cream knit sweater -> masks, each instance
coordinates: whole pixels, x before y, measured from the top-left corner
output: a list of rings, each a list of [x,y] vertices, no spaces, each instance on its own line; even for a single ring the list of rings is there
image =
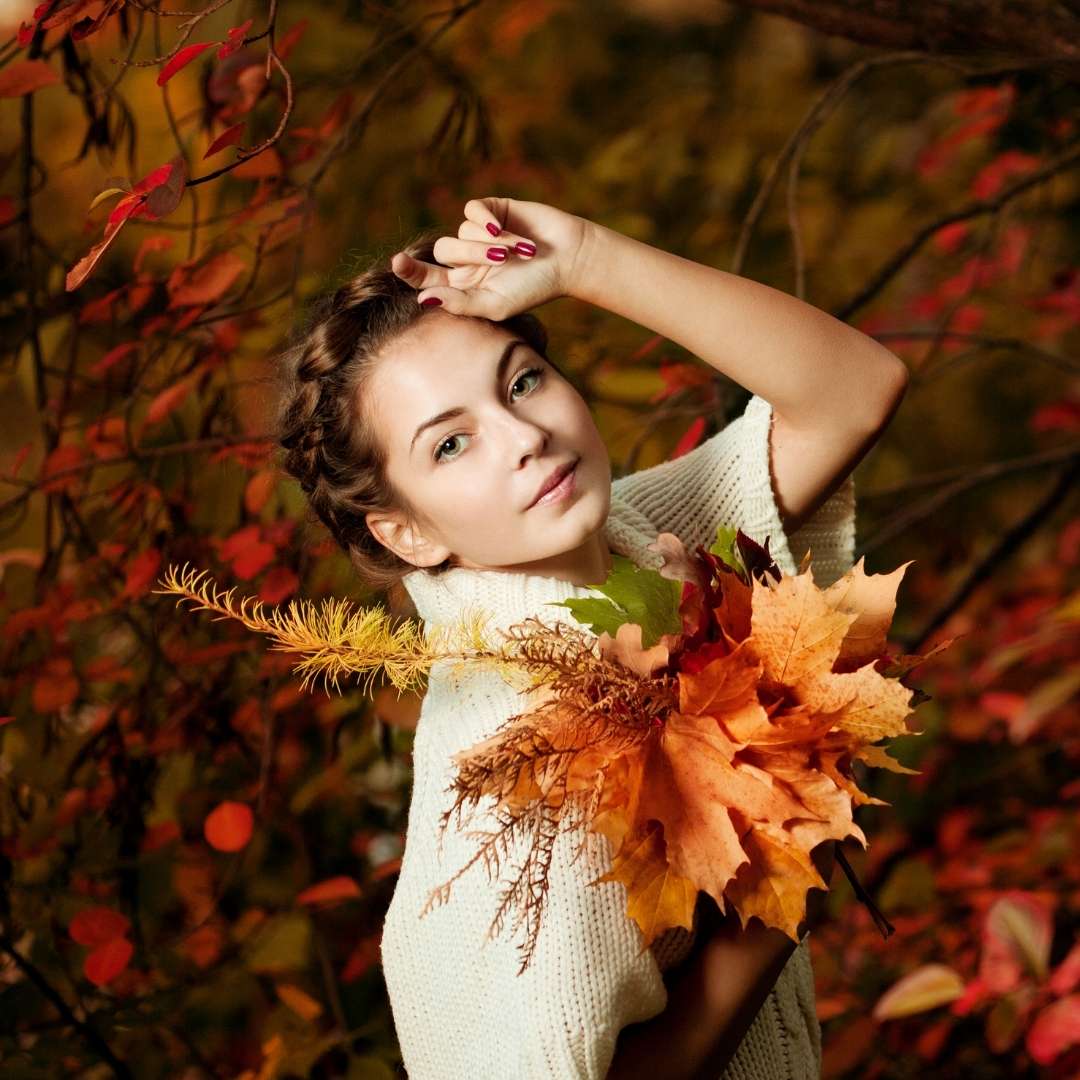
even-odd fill
[[[451,755],[492,734],[499,723],[523,708],[520,694],[491,672],[450,675],[442,660],[432,666],[413,745],[413,784],[401,870],[385,919],[381,945],[382,965],[403,1061],[410,1080],[602,1080],[608,1072],[620,1028],[658,1015],[668,1003],[663,973],[687,955],[696,933],[674,927],[643,951],[641,931],[627,915],[625,887],[614,881],[585,886],[611,866],[611,841],[590,833],[585,857],[569,864],[577,838],[563,831],[556,837],[543,916],[529,968],[518,977],[523,929],[515,930],[512,910],[498,936],[487,939],[502,883],[515,875],[520,856],[503,858],[498,880],[490,880],[481,859],[453,883],[449,901],[418,917],[430,889],[445,882],[475,854],[478,842],[467,833],[493,825],[487,799],[458,832],[452,821],[438,850],[437,821],[453,800],[447,789],[454,774]],[[770,535],[770,552],[783,572],[793,574],[808,546],[812,548],[814,579],[824,588],[851,567],[854,548],[854,491],[852,474],[790,539],[784,532],[774,497],[769,464],[770,402],[754,395],[741,415],[688,454],[613,480],[606,534],[611,549],[644,566],[659,567],[659,557],[645,548],[662,531],[674,532],[689,548],[714,541],[718,524],[737,525],[761,544]],[[807,936],[803,936],[723,1075],[724,1080],[813,1080],[820,1072],[820,1038]],[[544,605],[573,597],[603,596],[594,589],[539,575],[456,568],[435,577],[416,570],[403,580],[420,616],[430,626],[456,621],[464,606],[482,606],[491,616],[490,626],[507,627],[529,615],[576,624],[568,609]]]

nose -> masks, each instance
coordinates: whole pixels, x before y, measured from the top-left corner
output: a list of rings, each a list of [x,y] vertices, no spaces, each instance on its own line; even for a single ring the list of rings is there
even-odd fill
[[[506,414],[504,418],[505,427],[504,434],[508,443],[510,456],[516,455],[519,461],[523,461],[529,456],[536,456],[543,453],[548,440],[548,434],[545,428],[518,415]]]

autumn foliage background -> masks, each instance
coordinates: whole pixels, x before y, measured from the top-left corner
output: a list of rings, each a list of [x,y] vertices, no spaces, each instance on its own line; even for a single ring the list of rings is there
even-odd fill
[[[857,469],[858,547],[872,573],[914,558],[899,594],[894,645],[914,653],[949,635],[959,641],[919,669],[921,735],[897,739],[892,752],[918,776],[870,772],[862,787],[893,805],[857,811],[871,848],[844,852],[897,930],[887,941],[837,872],[823,925],[811,936],[827,1077],[1080,1076],[1080,991],[1078,457],[1079,452],[1076,71],[1028,57],[879,47],[865,27],[830,34],[737,4],[644,0],[335,4],[213,2],[193,15],[188,5],[48,0],[0,7],[0,243],[3,247],[0,607],[0,1062],[5,1076],[394,1077],[399,1059],[378,961],[378,935],[399,862],[409,796],[409,750],[420,699],[377,692],[302,693],[289,660],[234,623],[189,615],[151,589],[166,565],[188,561],[268,603],[334,595],[406,610],[402,594],[367,595],[270,457],[268,368],[306,298],[334,282],[351,259],[390,254],[420,227],[455,229],[465,200],[494,193],[551,202],[661,247],[787,289],[878,337],[909,364],[913,381],[890,430]],[[601,310],[564,300],[544,310],[554,354],[581,376],[619,473],[687,451],[741,409],[747,393],[675,346]]]

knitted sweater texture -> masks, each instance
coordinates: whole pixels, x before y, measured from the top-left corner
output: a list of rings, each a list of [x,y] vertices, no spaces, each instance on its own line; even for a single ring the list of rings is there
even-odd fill
[[[523,698],[496,673],[451,671],[449,660],[432,665],[413,744],[413,784],[400,875],[386,915],[381,942],[382,967],[405,1069],[412,1080],[602,1080],[609,1070],[620,1028],[661,1014],[668,1001],[663,974],[687,956],[697,930],[670,929],[644,950],[642,932],[626,913],[626,888],[616,880],[588,886],[611,866],[612,847],[607,837],[588,833],[584,857],[570,863],[581,836],[562,830],[556,837],[541,925],[528,969],[518,976],[524,929],[514,930],[514,910],[506,911],[501,933],[488,936],[504,883],[516,876],[525,848],[511,849],[491,879],[481,858],[452,883],[450,899],[419,916],[430,891],[454,876],[479,850],[475,830],[495,827],[489,798],[458,829],[454,818],[439,843],[438,820],[452,802],[453,754],[493,734],[501,722],[522,710]],[[855,535],[853,474],[789,538],[783,530],[770,473],[771,404],[755,394],[740,416],[688,454],[614,480],[605,531],[610,548],[641,566],[659,568],[660,556],[645,549],[660,532],[674,532],[689,549],[714,541],[718,524],[736,525],[761,544],[771,536],[769,550],[782,571],[793,575],[809,547],[815,583],[825,588],[852,566]],[[807,936],[802,937],[720,1080],[815,1080],[820,1074],[820,1041]],[[481,607],[490,617],[489,626],[506,628],[531,615],[580,627],[565,608],[544,605],[571,598],[603,597],[598,590],[539,575],[456,568],[437,576],[413,571],[403,582],[427,626],[453,624],[465,608]]]

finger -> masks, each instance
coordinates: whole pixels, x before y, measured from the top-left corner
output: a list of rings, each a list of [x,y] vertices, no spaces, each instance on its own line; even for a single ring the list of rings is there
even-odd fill
[[[458,239],[506,245],[512,253],[525,258],[530,258],[535,255],[537,248],[536,243],[527,237],[523,237],[516,233],[504,230],[497,240],[490,236],[486,228],[478,223],[465,219],[458,228]]]
[[[419,293],[417,299],[419,304],[426,306],[437,306],[450,313],[456,315],[481,317],[496,321],[506,318],[508,309],[504,298],[483,289],[472,289],[465,291],[450,287],[438,287]]]
[[[483,227],[490,236],[501,239],[504,225],[509,215],[509,199],[502,197],[490,196],[488,197],[468,200],[465,205],[464,212],[465,217]]]
[[[418,290],[422,288],[448,284],[447,268],[434,265],[416,259],[404,252],[398,252],[391,259],[391,270],[410,285]]]
[[[437,239],[433,248],[433,253],[440,262],[454,266],[497,265],[507,261],[510,256],[510,249],[503,242],[495,242],[490,237],[486,240],[464,240],[452,237],[442,236]]]

